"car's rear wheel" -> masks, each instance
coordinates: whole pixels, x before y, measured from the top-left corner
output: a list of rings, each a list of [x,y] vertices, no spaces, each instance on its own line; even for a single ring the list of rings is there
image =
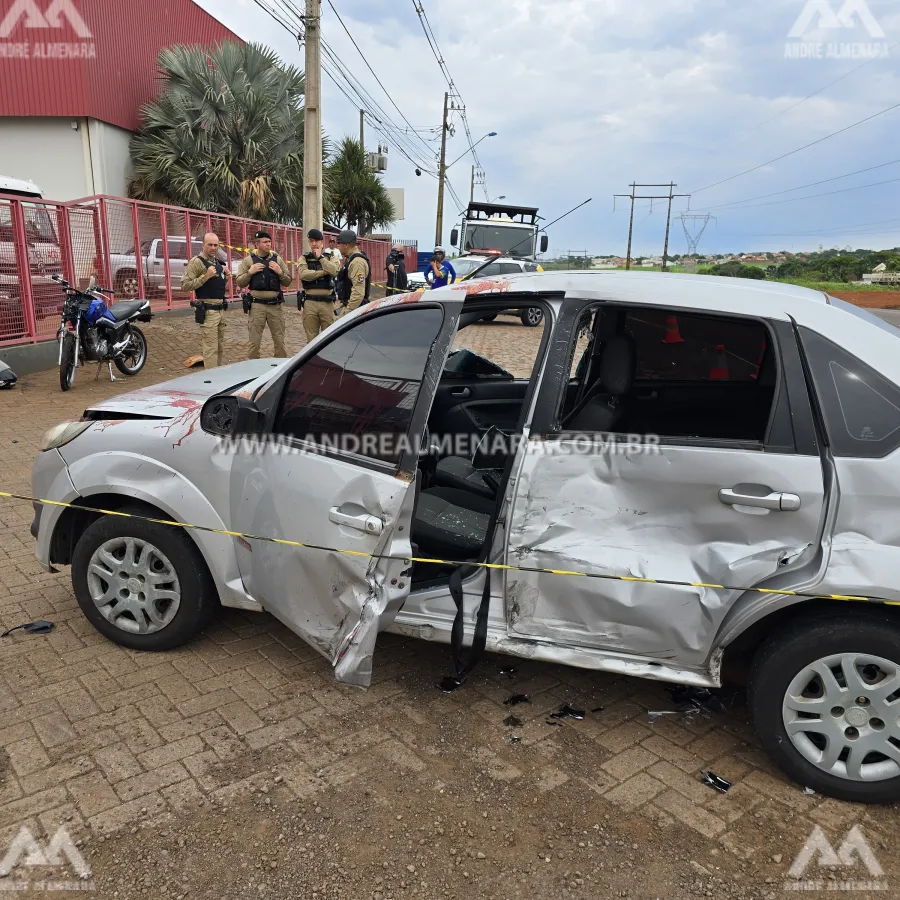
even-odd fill
[[[116,278],[115,287],[117,299],[128,300],[132,300],[138,298],[140,291],[140,284],[136,272],[128,270],[119,273]]]
[[[832,616],[803,622],[772,636],[756,653],[750,681],[750,707],[761,743],[782,769],[798,783],[826,795],[850,802],[891,803],[900,800],[900,628],[895,617],[861,610],[857,615]]]
[[[525,308],[520,314],[520,317],[522,324],[528,327],[536,327],[540,325],[543,320],[543,310],[536,307]]]
[[[133,649],[155,651],[171,649],[194,638],[209,622],[218,604],[214,582],[197,547],[181,528],[117,516],[104,516],[90,525],[78,541],[72,560],[72,583],[80,608],[97,630],[114,642]]]

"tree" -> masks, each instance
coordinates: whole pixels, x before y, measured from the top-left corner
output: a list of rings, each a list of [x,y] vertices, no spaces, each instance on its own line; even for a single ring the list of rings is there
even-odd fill
[[[332,224],[342,228],[356,226],[362,222],[369,227],[385,227],[395,219],[395,211],[385,188],[375,174],[369,170],[363,149],[359,141],[346,136],[341,143],[337,153],[327,166],[325,176],[325,217]]]
[[[299,69],[281,63],[275,53],[260,45],[225,42],[212,50],[178,45],[159,52],[158,62],[164,84],[158,97],[141,108],[141,127],[130,143],[135,173],[129,184],[130,197],[168,203],[222,213],[290,222],[302,220],[305,75]]]

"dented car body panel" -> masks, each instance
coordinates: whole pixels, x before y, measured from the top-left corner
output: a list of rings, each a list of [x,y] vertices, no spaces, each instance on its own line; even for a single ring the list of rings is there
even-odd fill
[[[374,317],[441,304],[445,312],[410,418],[410,435],[421,437],[462,310],[506,309],[511,294],[531,294],[546,310],[547,341],[534,373],[533,401],[521,417],[519,443],[505,487],[490,561],[503,565],[596,574],[602,579],[511,570],[492,574],[487,647],[500,653],[707,687],[719,684],[723,648],[762,618],[800,600],[783,593],[755,594],[745,588],[876,596],[900,600],[895,580],[900,544],[896,512],[900,489],[900,449],[875,459],[835,458],[828,441],[800,441],[801,406],[815,407],[802,376],[783,392],[788,352],[798,368],[804,349],[795,329],[807,327],[878,369],[893,385],[900,385],[899,337],[834,304],[824,294],[800,288],[728,279],[636,273],[545,273],[490,279],[374,302],[342,318],[290,360],[235,364],[116,397],[86,411],[97,422],[70,443],[38,458],[34,483],[39,496],[69,501],[113,492],[154,504],[173,519],[247,534],[247,539],[191,531],[213,575],[223,605],[267,609],[329,659],[339,681],[367,686],[380,629],[449,643],[455,607],[446,585],[410,590],[411,524],[417,503],[417,458],[407,453],[394,467],[342,453],[216,452],[217,440],[198,426],[205,400],[228,390],[259,405],[270,429],[288,378],[335,337]],[[572,439],[553,416],[567,385],[581,314],[605,306],[663,308],[677,314],[734,316],[767,324],[783,355],[775,390],[790,440],[780,447],[695,446],[663,441],[654,452],[570,452]],[[796,506],[765,509],[723,501],[719,491],[743,488],[796,498]],[[52,533],[60,513],[44,511],[37,540],[38,558],[49,567]],[[481,589],[483,570],[464,583],[469,632]],[[295,547],[254,540],[254,534],[314,545]],[[645,584],[630,579],[673,580],[694,586]]]

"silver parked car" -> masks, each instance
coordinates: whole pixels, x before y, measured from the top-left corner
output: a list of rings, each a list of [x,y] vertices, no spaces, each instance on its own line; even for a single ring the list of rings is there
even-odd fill
[[[33,531],[41,565],[70,564],[77,601],[99,632],[130,648],[165,651],[197,635],[220,605],[271,612],[328,658],[340,682],[368,685],[379,630],[450,643],[461,674],[469,666],[460,636],[475,623],[474,656],[482,644],[495,652],[702,687],[717,687],[725,676],[747,677],[752,716],[767,752],[799,783],[831,796],[868,803],[900,800],[900,504],[900,333],[868,314],[825,294],[786,285],[692,276],[599,272],[523,274],[374,302],[335,323],[291,360],[243,362],[115,397],[50,431],[33,468],[34,496],[241,533],[223,534],[56,506],[37,506]],[[459,332],[494,312],[526,304],[544,310],[530,377],[516,377],[490,359],[452,345]],[[482,560],[511,567],[459,566]],[[474,435],[475,452],[461,450]]]

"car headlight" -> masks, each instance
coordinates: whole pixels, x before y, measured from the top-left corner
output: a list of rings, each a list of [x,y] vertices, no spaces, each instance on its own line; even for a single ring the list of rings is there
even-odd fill
[[[54,426],[45,433],[40,444],[40,452],[61,447],[70,442],[91,426],[94,421],[76,421],[64,422]]]

